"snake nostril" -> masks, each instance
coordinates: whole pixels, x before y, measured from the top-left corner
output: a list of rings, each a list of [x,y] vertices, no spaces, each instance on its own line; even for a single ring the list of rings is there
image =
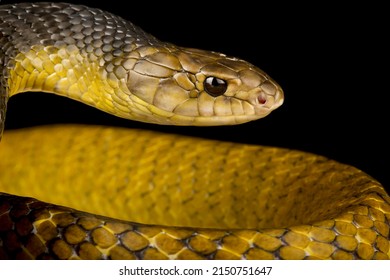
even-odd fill
[[[264,105],[267,101],[267,99],[264,93],[260,93],[257,98],[257,100],[259,104]]]

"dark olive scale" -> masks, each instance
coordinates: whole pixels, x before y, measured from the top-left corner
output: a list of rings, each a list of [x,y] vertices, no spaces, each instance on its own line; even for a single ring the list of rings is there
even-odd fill
[[[85,54],[100,54],[110,49],[110,53],[104,57],[107,64],[124,53],[129,53],[140,46],[149,45],[158,45],[163,46],[167,44],[160,41],[153,36],[146,33],[140,28],[116,15],[94,8],[64,3],[20,3],[0,6],[0,72],[0,103],[0,139],[3,129],[7,99],[7,89],[8,69],[13,69],[13,61],[17,54],[28,50],[29,46],[37,45],[63,47],[73,43]]]

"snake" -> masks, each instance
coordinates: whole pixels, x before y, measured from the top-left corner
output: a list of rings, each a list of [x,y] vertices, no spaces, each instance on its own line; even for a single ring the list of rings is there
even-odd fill
[[[4,133],[0,147],[0,259],[221,259],[240,260],[263,259],[390,259],[390,197],[379,182],[359,169],[316,154],[286,148],[227,142],[147,130],[95,125],[67,125],[63,124],[8,130]],[[284,98],[283,90],[272,78],[251,63],[216,52],[182,47],[159,40],[123,18],[102,10],[74,4],[41,2],[0,5],[0,125],[3,132],[8,98],[22,92],[46,92],[70,98],[121,118],[162,125],[201,126],[233,125],[261,119],[282,105]]]

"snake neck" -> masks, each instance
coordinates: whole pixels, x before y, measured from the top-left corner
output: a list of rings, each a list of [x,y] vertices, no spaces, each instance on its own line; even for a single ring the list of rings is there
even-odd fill
[[[109,13],[87,7],[61,3],[19,4],[0,6],[0,129],[3,131],[7,100],[14,95],[22,92],[31,91],[47,92],[71,98],[120,117],[130,118],[137,113],[137,107],[143,107],[142,101],[130,93],[127,84],[127,68],[133,66],[140,52],[147,52],[155,46],[163,46],[164,44],[131,23]],[[9,12],[22,7],[26,12],[20,14]]]

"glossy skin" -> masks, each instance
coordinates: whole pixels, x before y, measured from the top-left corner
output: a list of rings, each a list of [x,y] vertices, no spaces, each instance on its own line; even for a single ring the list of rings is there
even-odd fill
[[[67,126],[34,129],[6,134],[0,150],[0,181],[0,190],[17,195],[0,194],[0,258],[23,259],[310,259],[389,259],[389,241],[390,199],[380,184],[359,170],[312,154],[269,147],[241,145],[141,131],[98,127],[78,127]],[[120,117],[153,123],[183,125],[225,125],[242,123],[264,117],[283,103],[283,92],[271,78],[250,63],[218,53],[183,48],[162,42],[115,15],[82,6],[66,4],[41,3],[0,6],[0,123],[3,127],[7,98],[24,91],[44,91],[69,97]],[[72,207],[83,211],[45,203],[21,196],[34,196],[41,200]]]
[[[217,53],[179,47],[159,41],[131,23],[111,14],[81,6],[63,4],[48,3],[39,5],[29,4],[3,6],[1,12],[0,56],[4,61],[2,85],[3,107],[7,98],[23,91],[46,91],[75,99],[120,117],[152,123],[182,125],[225,125],[241,123],[262,118],[281,105],[283,101],[283,93],[280,87],[262,71],[251,64],[244,61]],[[214,97],[205,91],[204,83],[209,76],[226,82],[226,90]]]

